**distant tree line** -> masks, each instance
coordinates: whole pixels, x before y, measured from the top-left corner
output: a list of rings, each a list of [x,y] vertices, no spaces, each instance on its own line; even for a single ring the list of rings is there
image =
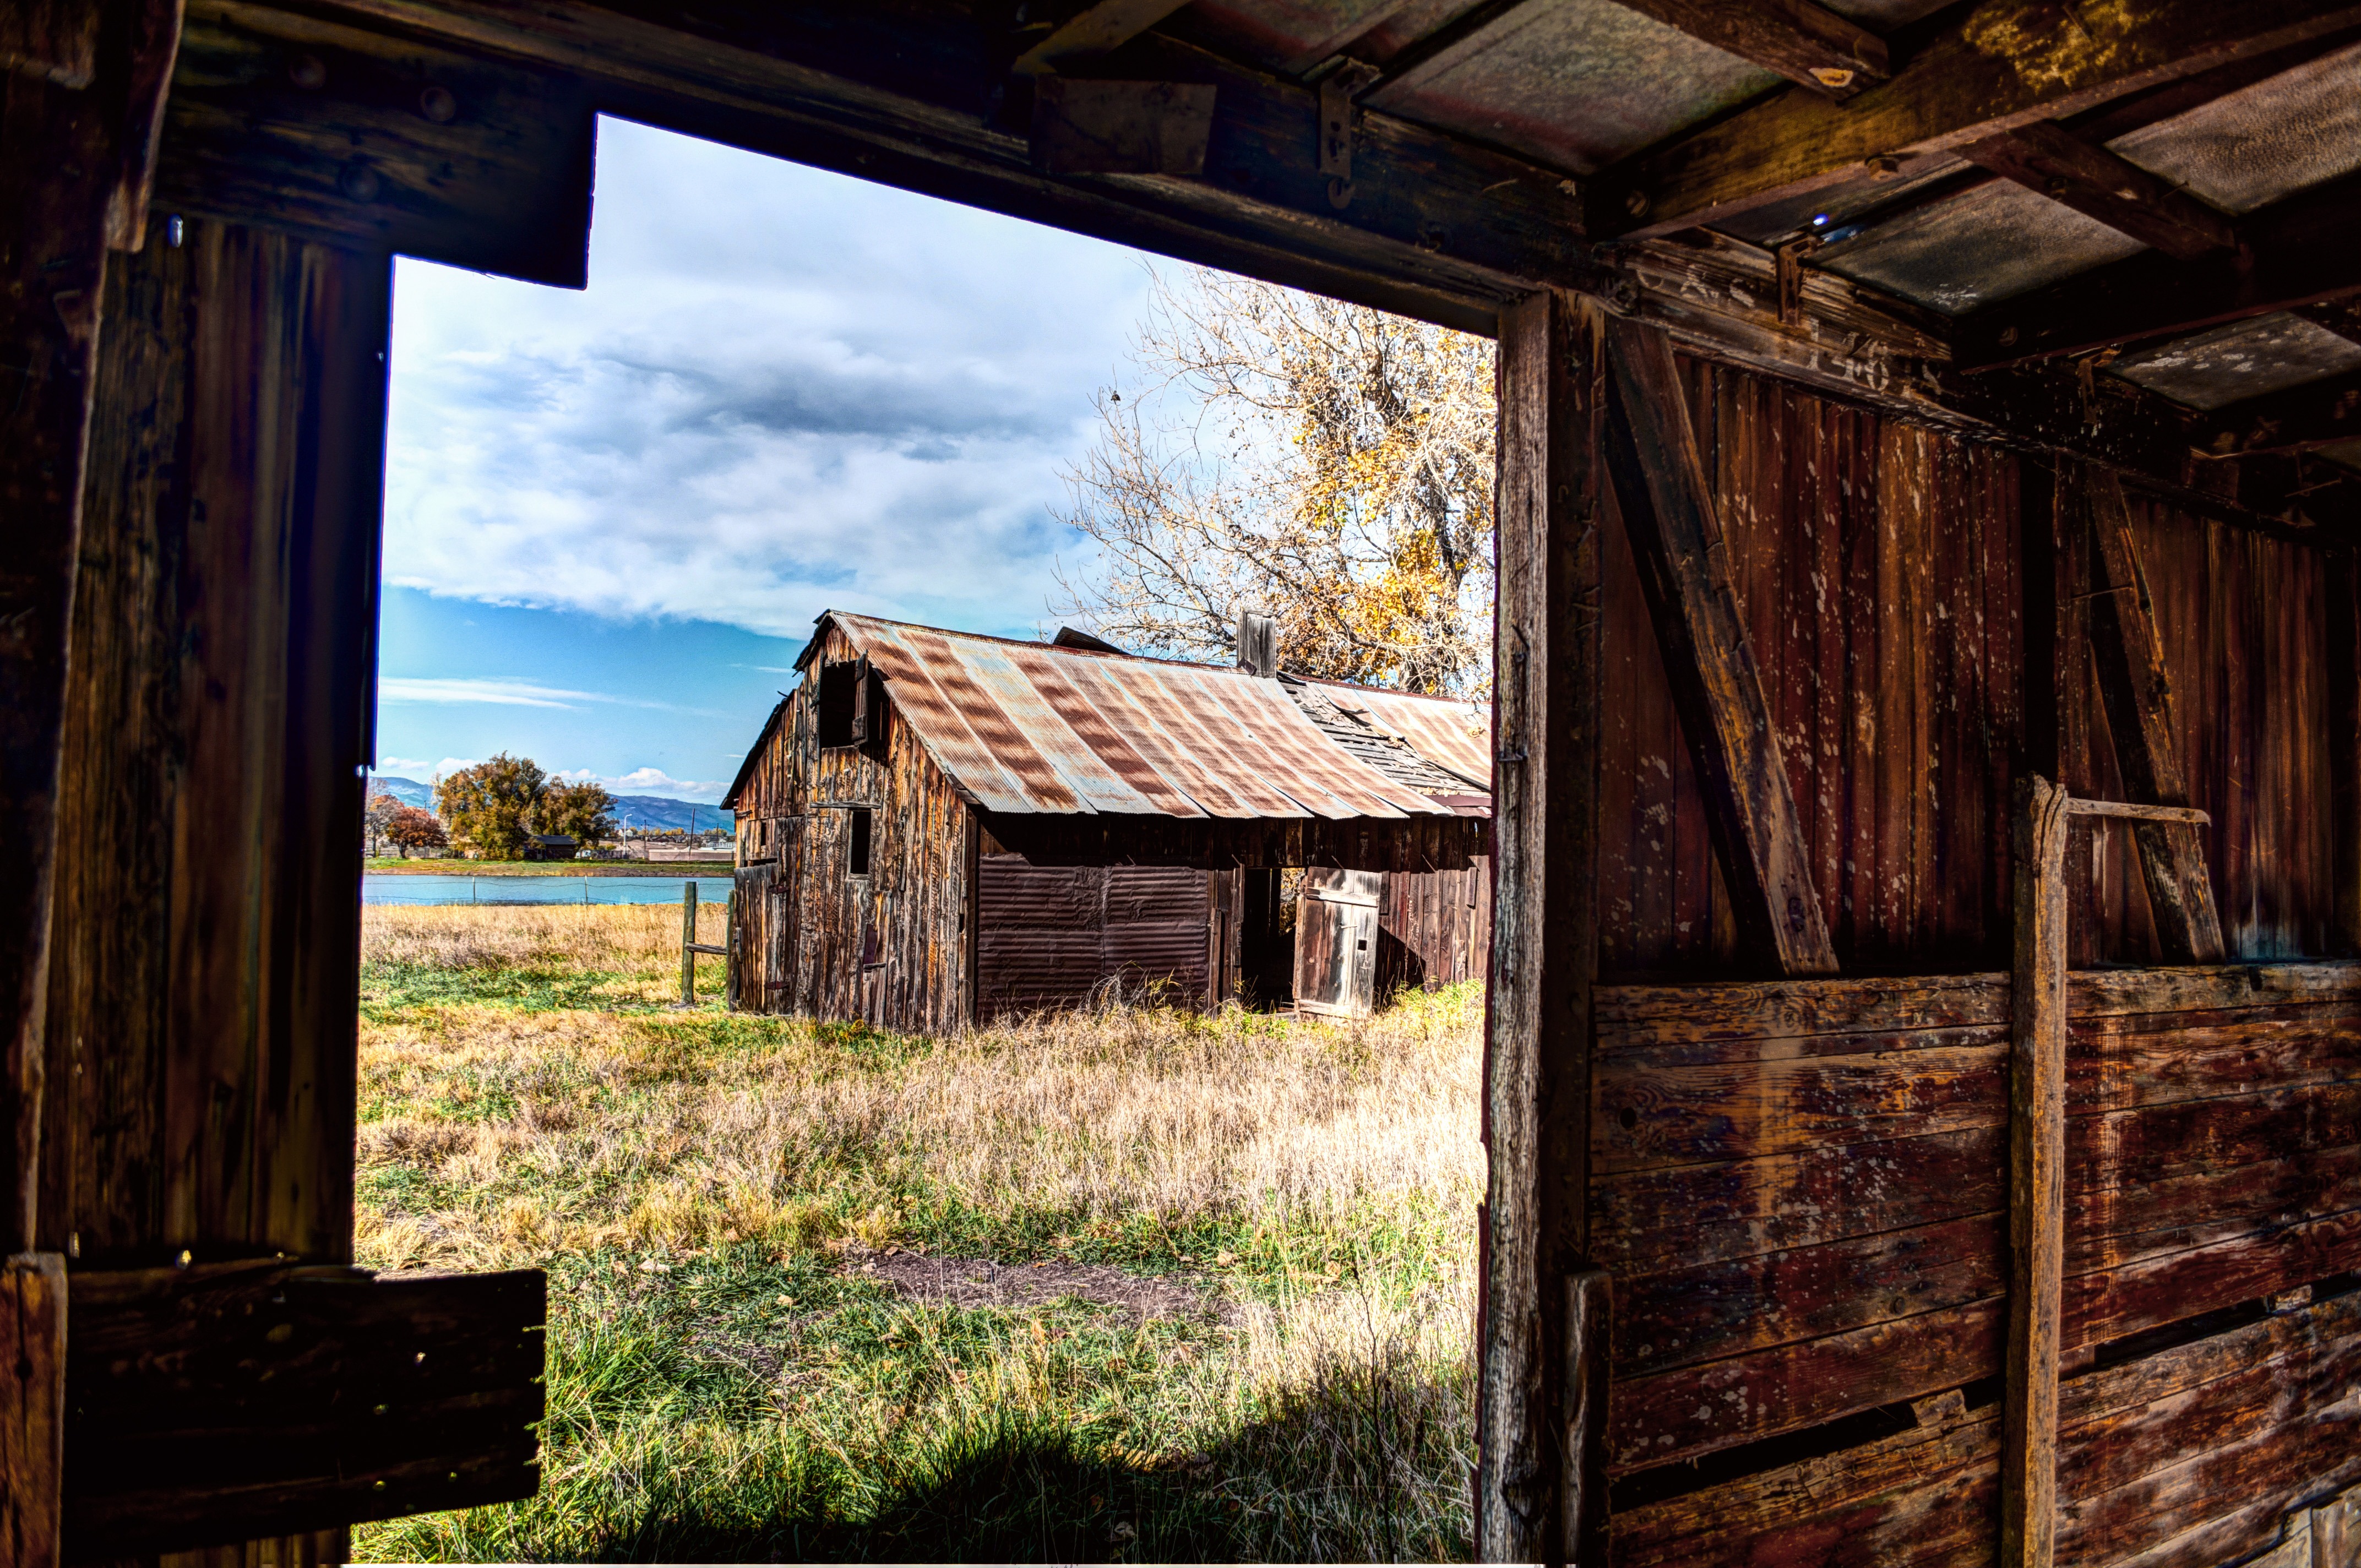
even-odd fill
[[[595,782],[571,783],[549,775],[533,761],[500,752],[489,760],[433,780],[435,811],[426,812],[382,793],[368,803],[366,821],[372,841],[392,842],[406,858],[412,852],[453,850],[483,861],[523,860],[534,836],[566,836],[588,848],[602,845],[616,836],[615,797]]]

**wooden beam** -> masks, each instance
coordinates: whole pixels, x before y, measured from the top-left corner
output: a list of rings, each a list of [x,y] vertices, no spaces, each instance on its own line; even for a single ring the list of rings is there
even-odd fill
[[[1885,40],[1857,23],[1810,0],[1623,0],[1631,8],[1836,102],[1846,101],[1891,78],[1892,64]]]
[[[1014,69],[1021,75],[1076,69],[1114,51],[1183,7],[1190,0],[1099,0],[1050,27],[1018,57]]]
[[[1504,310],[1499,324],[1499,565],[1496,617],[1493,943],[1488,999],[1484,1120],[1488,1171],[1481,1253],[1477,1553],[1487,1561],[1564,1561],[1567,1553],[1566,1424],[1583,1407],[1568,1403],[1568,1348],[1577,1341],[1567,1286],[1587,1257],[1592,989],[1597,956],[1596,877],[1601,669],[1599,572],[1604,477],[1598,472],[1601,312],[1596,303],[1552,290]],[[1583,1508],[1603,1502],[1603,1493],[1585,1492]]]
[[[2125,787],[2138,804],[2181,806],[2189,805],[2175,733],[2167,667],[2121,485],[2112,472],[2092,468],[2084,477],[2094,547],[2091,627],[2100,687]],[[2169,963],[2224,962],[2224,948],[2200,830],[2188,823],[2140,822],[2135,828],[2158,939]]]
[[[2191,448],[2218,457],[2243,454],[2298,451],[2349,440],[2361,434],[2361,372],[2347,372],[2213,410],[2196,421],[2191,431]]]
[[[90,85],[96,72],[103,6],[82,0],[16,0],[0,12],[0,73],[17,73],[78,91]]]
[[[546,1288],[542,1270],[376,1278],[364,1270],[258,1261],[74,1274],[71,1281],[64,1521],[76,1558],[128,1557],[527,1497],[537,1487]]]
[[[1049,174],[1123,174],[1194,177],[1203,172],[1218,93],[1213,87],[1184,83],[1078,81],[1051,75],[1036,86],[1031,126],[1031,154],[1035,168]]]
[[[167,116],[159,192],[170,210],[271,228],[351,249],[390,250],[440,263],[562,287],[586,285],[593,169],[593,109],[581,82],[569,76],[235,0],[192,0]]]
[[[2361,291],[2361,176],[2348,176],[2298,193],[2239,220],[2240,250],[2188,261],[2157,251],[2144,252],[1971,313],[1957,324],[1953,361],[1962,368],[1978,369],[2196,331],[2202,328],[2334,299]]]
[[[63,1256],[48,1253],[18,1255],[0,1263],[0,1553],[13,1568],[56,1568],[60,1562],[60,1524],[66,1412],[66,1332],[67,1292]]]
[[[581,76],[600,109],[700,137],[1482,333],[1491,332],[1502,304],[1543,284],[1565,281],[1580,233],[1580,193],[1565,174],[1377,112],[1362,111],[1356,137],[1353,194],[1337,207],[1321,166],[1317,93],[1150,31],[1126,46],[1125,74],[1138,79],[1213,85],[1218,102],[1202,178],[1116,181],[1092,175],[1054,176],[1034,169],[1027,136],[997,122],[994,94],[1007,78],[984,34],[957,14],[843,7],[810,0],[768,7],[760,24],[708,11],[669,27],[582,0],[551,0],[526,15],[500,0],[336,0],[329,16],[462,49],[478,50]]]
[[[2361,23],[2361,6],[2312,0],[2263,0],[2231,7],[2211,0],[2142,0],[2099,9],[2059,5],[2052,0],[1984,0],[1913,56],[1888,82],[1840,105],[1808,93],[1788,93],[1697,130],[1602,176],[1591,192],[1594,233],[1661,234],[1714,221],[1845,180],[1872,160],[1891,160],[1907,174],[1913,164],[2035,121],[2066,118],[2128,93]]]
[[[0,1255],[28,1251],[34,1245],[40,1100],[44,1066],[43,1013],[69,633],[90,405],[109,251],[137,244],[156,126],[181,27],[178,0],[121,0],[101,8],[92,80],[79,90],[31,71],[0,77],[0,510],[9,535],[0,581],[0,816],[10,827],[0,838]]]
[[[2238,242],[2228,217],[2158,176],[2051,121],[2038,121],[1971,144],[1960,150],[1962,158],[2184,261],[2235,247]]]
[[[1742,941],[1775,972],[1784,975],[1833,974],[1837,969],[1772,715],[1741,616],[1716,506],[1689,421],[1671,344],[1661,331],[1617,319],[1607,329],[1612,373],[1607,449],[1617,504],[1632,543],[1682,726],[1697,771]]]
[[[2011,1264],[2001,1464],[2003,1568],[2050,1568],[2056,1532],[2059,1362],[2065,1245],[2065,1063],[2067,1037],[2065,857],[2069,804],[2064,788],[2037,774],[2020,781],[2015,816],[2015,927],[2013,942],[2009,1217]]]

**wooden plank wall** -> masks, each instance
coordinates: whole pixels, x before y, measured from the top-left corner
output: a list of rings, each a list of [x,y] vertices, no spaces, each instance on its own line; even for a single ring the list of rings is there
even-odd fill
[[[2089,1564],[2137,1562],[2139,1568],[2213,1568],[2245,1561],[2279,1541],[2291,1514],[2361,1477],[2361,1403],[2351,1393],[2361,1375],[2361,1291],[2350,1291],[2272,1312],[2248,1312],[2216,1333],[2061,1380],[2059,1562]],[[1620,1510],[1612,1520],[1615,1568],[1685,1568],[1741,1563],[1762,1568],[1984,1568],[1997,1563],[1999,1404],[1971,1404],[1956,1390],[1921,1402],[1899,1421],[1904,1430],[1844,1451]],[[2309,1565],[2337,1561],[2305,1552],[2296,1562]]]
[[[773,852],[772,841],[749,836],[765,831],[796,863],[774,873],[797,898],[795,941],[778,957],[790,972],[752,970],[781,945],[741,938],[749,966],[741,986],[747,1006],[831,1020],[862,1020],[880,1027],[931,1032],[957,1030],[970,1008],[969,916],[973,813],[907,728],[887,717],[882,747],[821,748],[817,741],[814,680],[807,678],[785,703],[737,796],[741,860]],[[870,876],[850,877],[848,811],[858,805],[873,810]],[[816,676],[820,661],[851,661],[858,652],[833,624],[807,674]],[[741,919],[752,921],[753,912],[741,898]],[[793,833],[776,825],[801,818]]]
[[[2018,460],[2012,454],[1906,424],[1729,367],[1686,363],[1693,422],[1719,503],[1731,567],[1810,850],[1811,875],[1840,962],[1847,970],[1957,970],[2004,963],[2009,879],[2006,813],[2011,758],[2023,742],[2021,601],[2016,540]],[[1606,686],[1616,693],[1602,730],[1601,966],[1615,973],[1730,971],[1738,941],[1628,540],[1613,526],[1605,531]]]
[[[2328,654],[2331,559],[2323,550],[2190,514],[2133,491],[2130,498],[2134,537],[2163,644],[2172,692],[2175,736],[2193,805],[2213,817],[2202,834],[2229,955],[2268,959],[2335,951],[2335,831]],[[2092,577],[2087,531],[2070,497],[2059,510],[2061,777],[2075,795],[2126,799],[2100,696],[2088,630]],[[2160,962],[2137,853],[2125,824],[2078,824],[2069,861],[2070,964]]]
[[[1401,989],[1430,989],[1486,977],[1490,953],[1491,884],[1489,857],[1479,857],[1468,868],[1384,873],[1379,900],[1380,947],[1376,988],[1379,1002]]]
[[[1619,1474],[1636,1473],[1962,1386],[1999,1372],[2005,1276],[2007,977],[1600,989],[1594,1110],[1591,1260],[1615,1275],[1617,1307],[1610,1459]],[[2070,1369],[2138,1333],[2361,1268],[2361,963],[2079,972],[2070,981],[2068,1229],[2063,1343]]]

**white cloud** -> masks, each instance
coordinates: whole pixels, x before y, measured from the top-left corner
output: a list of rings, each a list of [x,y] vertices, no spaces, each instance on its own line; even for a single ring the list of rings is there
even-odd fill
[[[1146,291],[1146,270],[1130,252],[614,121],[602,121],[590,290],[570,294],[404,261],[400,268],[388,496],[386,580],[445,595],[607,614],[706,619],[798,637],[827,605],[992,628],[1029,622],[1040,612],[1054,552],[1073,547],[1049,511],[1065,494],[1060,470],[1088,445],[1093,390],[1110,378]]]
[[[481,678],[437,678],[382,677],[379,682],[379,702],[476,703],[549,708],[573,708],[581,703],[613,700],[598,694],[550,687],[524,681]]]
[[[380,775],[409,778],[423,783],[437,776],[446,775],[474,765],[482,759],[446,757],[438,762],[382,756],[372,772]]]
[[[588,769],[560,771],[552,776],[572,783],[595,782],[616,795],[656,795],[685,799],[709,797],[716,799],[728,788],[729,781],[695,781],[675,779],[658,767],[644,766],[616,776],[600,775]]]

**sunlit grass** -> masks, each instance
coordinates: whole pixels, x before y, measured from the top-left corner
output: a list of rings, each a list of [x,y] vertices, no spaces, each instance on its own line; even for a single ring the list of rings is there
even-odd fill
[[[1360,1025],[1117,1008],[940,1040],[677,1008],[676,907],[371,909],[364,965],[360,1261],[381,1268],[544,1266],[552,1277],[544,1486],[531,1502],[362,1527],[355,1550],[368,1558],[1435,1558],[1466,1551],[1469,1366],[1479,992],[1420,996]],[[1231,1305],[1227,1321],[1150,1318],[1079,1299],[1016,1310],[913,1303],[847,1263],[884,1247],[1021,1263],[1064,1258],[1201,1279]],[[719,964],[707,961],[699,992],[719,994]]]

